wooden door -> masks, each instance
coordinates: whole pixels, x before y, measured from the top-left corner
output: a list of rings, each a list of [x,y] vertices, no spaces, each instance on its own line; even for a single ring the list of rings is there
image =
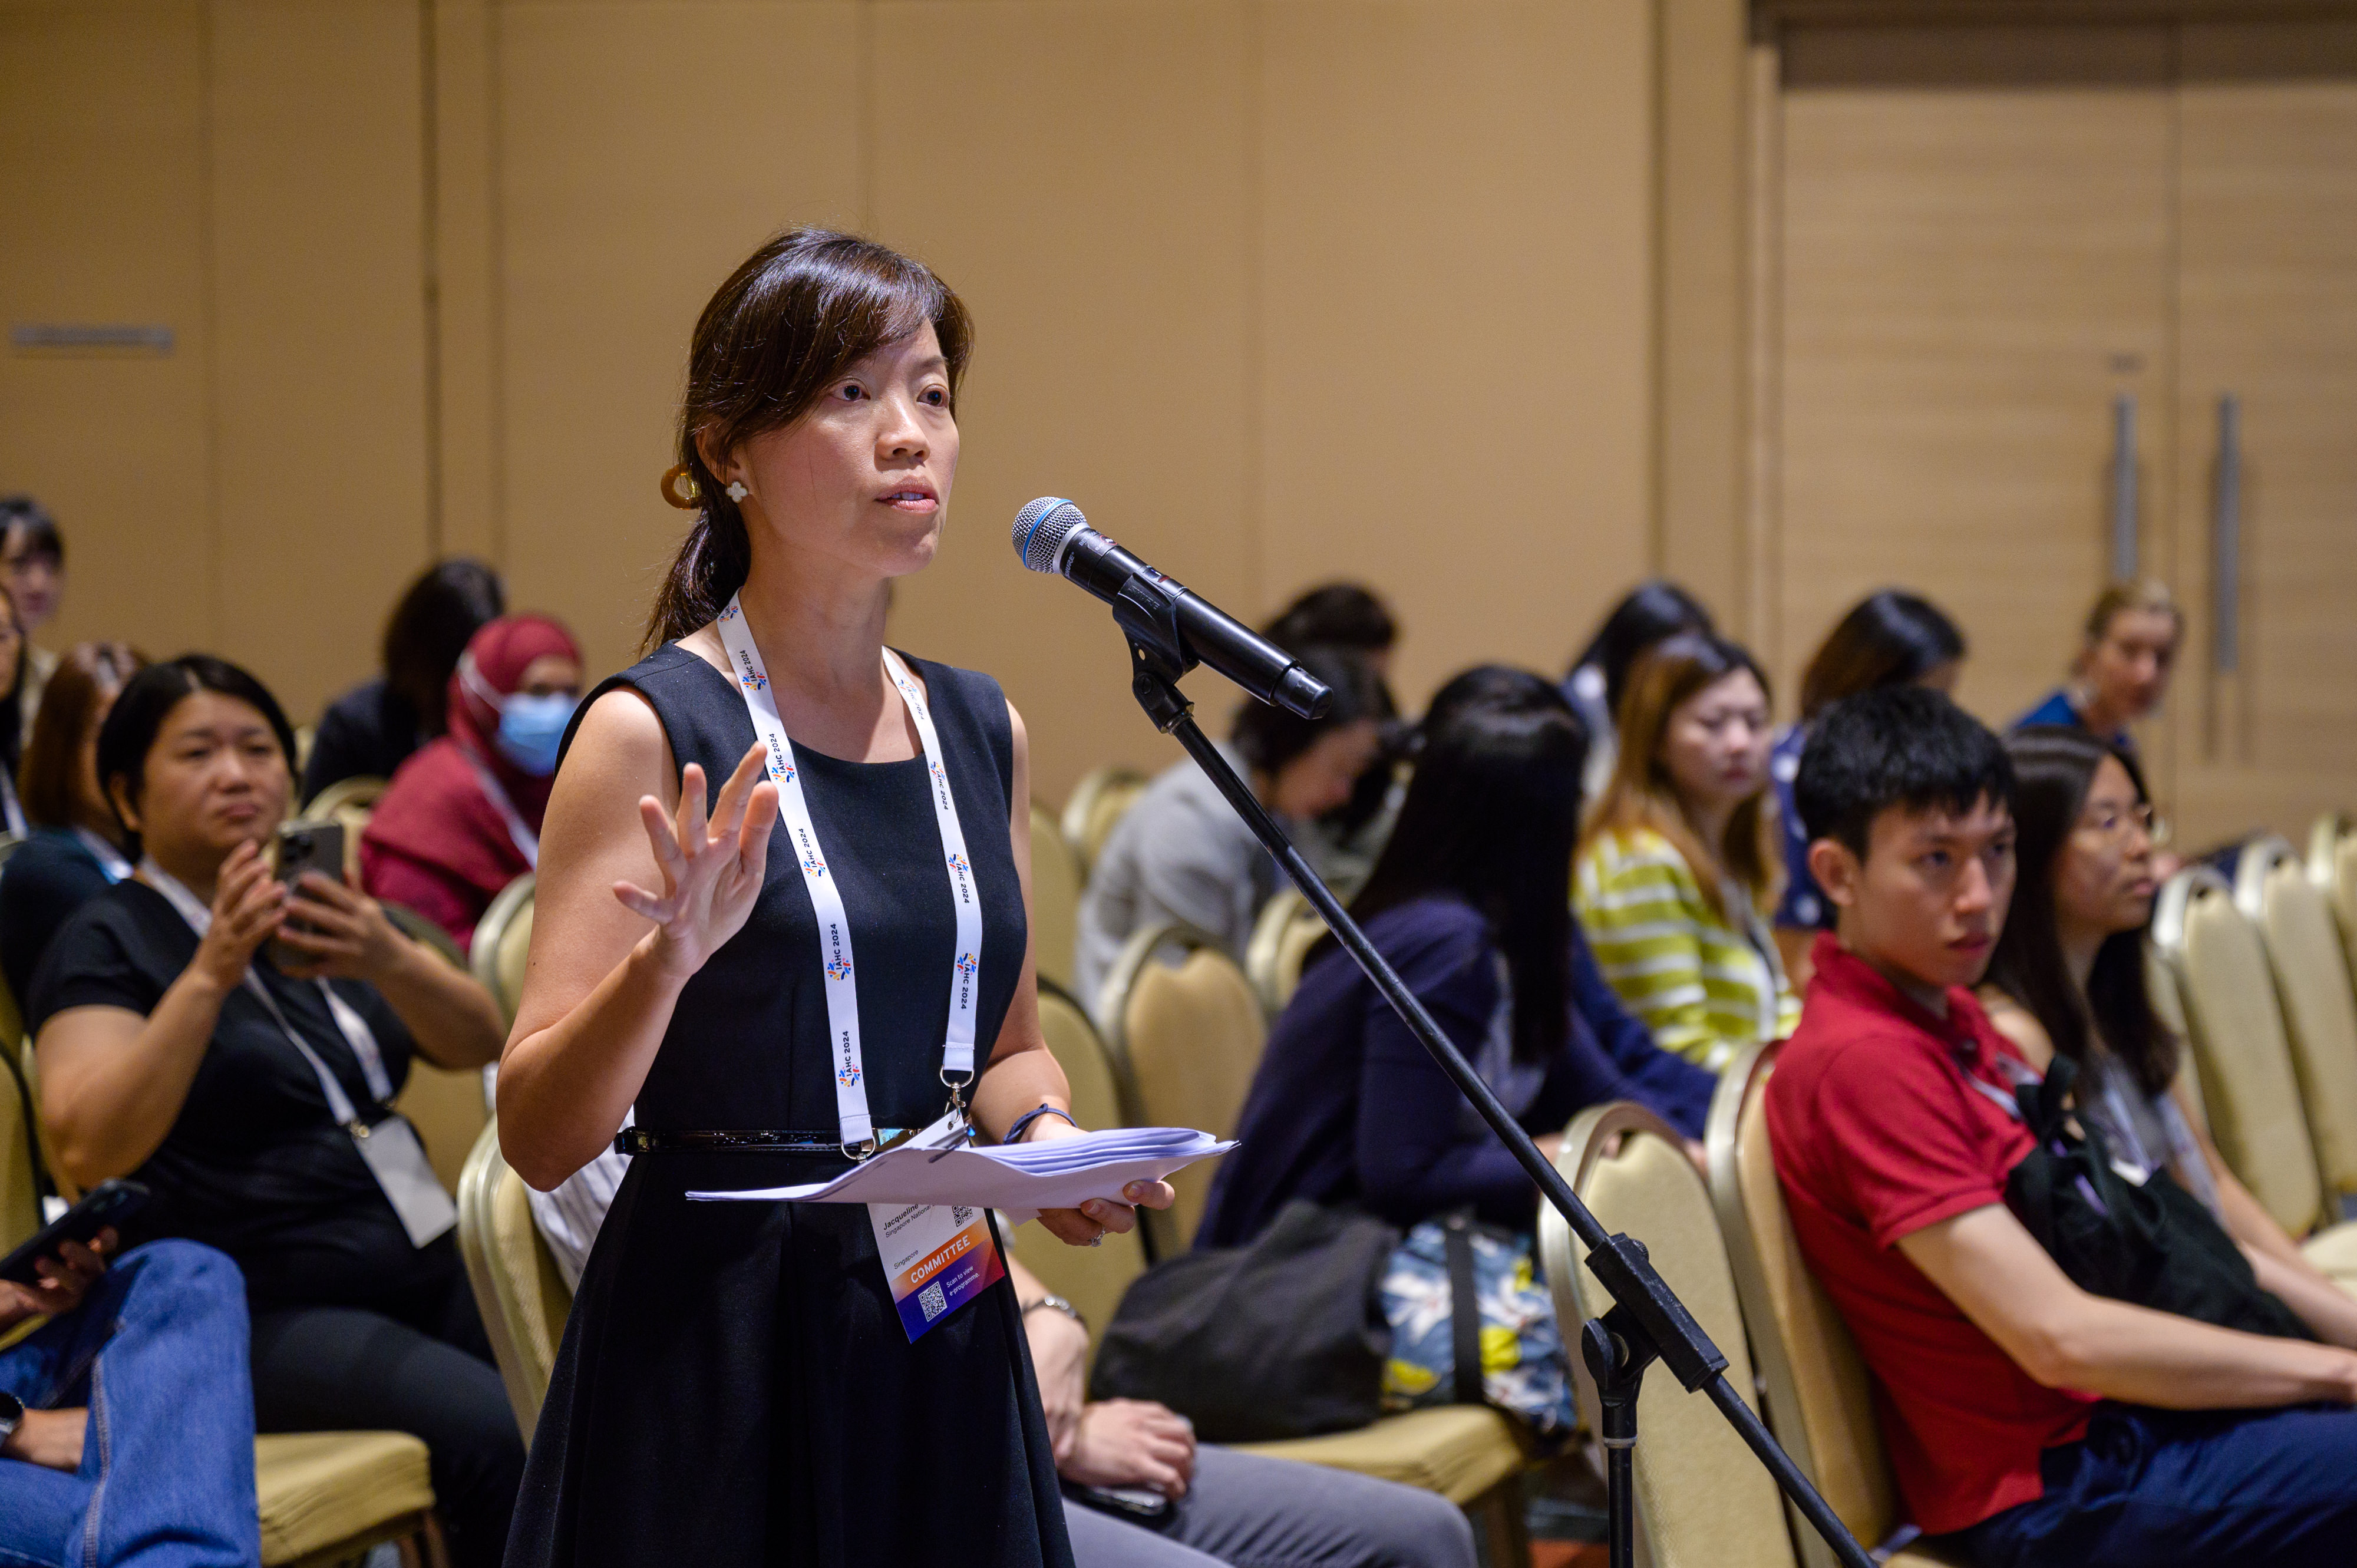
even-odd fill
[[[1959,700],[1994,724],[2007,724],[2062,679],[2084,611],[2110,574],[2114,400],[2134,396],[2139,416],[2140,566],[2165,572],[2170,528],[2171,34],[2168,27],[1943,27],[1800,28],[1783,37],[1776,332],[1780,462],[1773,518],[1770,655],[1787,712],[1799,671],[1833,621],[1867,591],[1901,585],[1925,593],[1959,621],[1972,646]],[[2165,719],[2144,744],[2165,770]]]
[[[2357,804],[2357,23],[2190,27],[2183,32],[2180,128],[2180,415],[2178,581],[2195,608],[2193,637],[2173,700],[2182,718],[2178,810],[2190,843],[2206,843],[2257,826],[2296,832],[2318,811]],[[2239,567],[2220,574],[2221,400],[2232,397],[2239,421]]]

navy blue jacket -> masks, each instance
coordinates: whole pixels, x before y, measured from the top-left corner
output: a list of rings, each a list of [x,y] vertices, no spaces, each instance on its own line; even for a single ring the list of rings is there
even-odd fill
[[[1529,1177],[1344,952],[1330,950],[1311,965],[1273,1031],[1239,1122],[1241,1146],[1222,1160],[1196,1245],[1230,1247],[1249,1241],[1288,1199],[1359,1207],[1404,1227],[1470,1203],[1487,1219],[1523,1229],[1532,1224],[1536,1195]],[[1574,925],[1571,1031],[1520,1121],[1534,1133],[1559,1130],[1583,1106],[1620,1098],[1648,1105],[1688,1136],[1700,1137],[1717,1076],[1655,1046],[1647,1028],[1622,1008]],[[1461,898],[1436,894],[1385,911],[1366,924],[1369,937],[1448,1035],[1471,1058],[1487,1036],[1500,997],[1496,948],[1484,916]]]

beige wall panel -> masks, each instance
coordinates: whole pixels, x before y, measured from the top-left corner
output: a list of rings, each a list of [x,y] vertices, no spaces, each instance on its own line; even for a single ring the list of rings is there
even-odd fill
[[[382,613],[427,557],[422,91],[419,12],[414,0],[349,0],[325,6],[300,0],[226,0],[215,6],[213,29],[216,401],[220,474],[219,652],[255,669],[299,721],[315,714],[325,699],[373,667]]]
[[[1788,46],[1782,124],[1781,630],[1771,666],[1788,702],[1800,669],[1832,622],[1862,594],[1889,585],[1923,590],[1958,619],[1973,646],[1960,700],[1995,723],[2009,720],[2062,677],[2082,615],[2107,574],[2111,404],[2115,392],[2136,393],[2142,409],[2145,569],[2167,572],[2170,435],[2168,33],[2153,30],[1958,30],[1797,35]]]
[[[594,674],[633,662],[647,608],[688,517],[658,499],[657,479],[670,464],[688,341],[697,313],[726,275],[772,231],[799,222],[856,223],[860,102],[856,6],[833,4],[530,4],[501,6],[496,17],[500,353],[500,489],[511,602],[562,613],[580,638]]]
[[[1405,623],[1396,686],[1412,705],[1455,670],[1489,659],[1559,670],[1604,607],[1646,569],[1650,528],[1651,13],[1639,0],[1556,3],[1308,0],[1267,7],[1261,109],[1267,141],[1260,199],[1265,255],[1262,488],[1264,602],[1273,606],[1315,581],[1346,575],[1365,580],[1392,600]]]
[[[433,526],[435,553],[495,558],[500,553],[498,507],[499,413],[492,373],[498,345],[492,193],[494,159],[491,8],[484,0],[425,0],[429,48],[428,103],[434,119],[430,145],[429,406]]]
[[[2357,27],[2314,23],[2186,29],[2180,120],[2181,307],[2180,581],[2198,613],[2175,699],[2184,714],[2183,826],[2196,843],[2260,826],[2298,833],[2319,811],[2357,805]],[[2243,465],[2240,670],[2229,675],[2213,671],[2212,549],[2219,397],[2240,396]]]
[[[1746,462],[1747,279],[1750,63],[1743,0],[1658,0],[1661,32],[1659,71],[1659,283],[1658,454],[1659,565],[1700,596],[1730,630],[1750,638],[1743,532]]]
[[[1023,571],[1009,547],[1009,524],[1024,501],[1048,492],[1074,498],[1097,526],[1238,615],[1253,615],[1265,599],[1256,572],[1251,470],[1253,435],[1250,37],[1243,6],[1073,0],[1053,4],[881,4],[876,11],[874,228],[877,237],[921,255],[959,290],[977,317],[977,349],[963,397],[961,471],[941,556],[927,572],[902,584],[891,629],[897,641],[924,654],[991,671],[1024,714],[1031,736],[1035,795],[1055,803],[1086,768],[1112,759],[1156,766],[1179,754],[1147,724],[1128,692],[1125,647],[1106,608],[1074,588]],[[1188,683],[1216,734],[1236,696],[1218,676],[1200,673]],[[901,63],[918,58],[959,62],[911,87]]]
[[[201,4],[0,5],[0,213],[6,213],[7,241],[0,246],[0,312],[9,323],[165,325],[177,335],[171,357],[55,357],[7,351],[0,360],[0,491],[30,490],[50,507],[67,535],[71,578],[59,618],[41,637],[53,648],[93,637],[128,637],[157,655],[209,641],[212,629],[209,579],[212,518],[208,416],[210,334],[206,289],[205,16]]]

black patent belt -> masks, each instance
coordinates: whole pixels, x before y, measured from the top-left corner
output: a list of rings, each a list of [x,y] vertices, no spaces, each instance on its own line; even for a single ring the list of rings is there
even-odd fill
[[[837,1133],[764,1129],[673,1131],[654,1131],[634,1126],[623,1129],[614,1141],[615,1151],[625,1155],[683,1152],[746,1152],[849,1157]],[[878,1143],[888,1143],[899,1134],[900,1129],[877,1129]]]

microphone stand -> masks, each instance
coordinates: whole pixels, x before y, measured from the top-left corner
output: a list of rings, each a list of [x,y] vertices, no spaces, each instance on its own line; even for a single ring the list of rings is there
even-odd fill
[[[1641,1242],[1624,1234],[1609,1235],[1554,1165],[1547,1160],[1379,952],[1199,726],[1176,682],[1198,663],[1179,633],[1169,594],[1155,583],[1133,576],[1113,607],[1127,638],[1133,660],[1133,693],[1158,730],[1176,737],[1327,922],[1328,928],[1525,1170],[1587,1250],[1586,1262],[1617,1305],[1581,1328],[1581,1352],[1599,1391],[1598,1434],[1607,1454],[1610,1563],[1617,1568],[1635,1568],[1631,1451],[1636,1440],[1637,1399],[1644,1369],[1658,1358],[1689,1392],[1704,1392],[1847,1568],[1874,1568],[1873,1561],[1724,1375],[1727,1359],[1654,1269]]]

